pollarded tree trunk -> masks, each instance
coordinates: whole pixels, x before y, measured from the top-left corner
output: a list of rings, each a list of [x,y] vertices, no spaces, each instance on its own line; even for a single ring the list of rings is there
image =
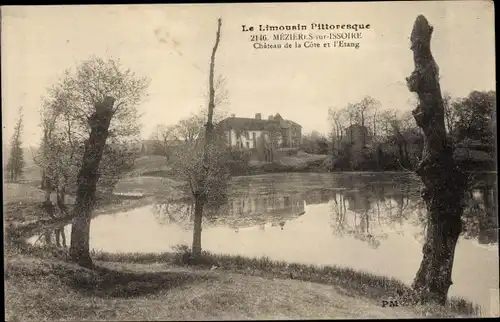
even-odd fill
[[[416,19],[411,36],[411,49],[414,54],[415,69],[410,77],[406,79],[410,91],[418,94],[419,104],[413,112],[416,123],[424,131],[424,149],[422,153],[422,159],[416,171],[422,180],[424,185],[422,196],[426,204],[428,214],[427,221],[426,238],[423,248],[423,259],[413,283],[413,287],[421,301],[432,299],[443,305],[446,301],[448,290],[452,283],[451,279],[455,248],[457,241],[462,229],[461,217],[464,207],[463,202],[467,184],[466,176],[454,163],[451,146],[447,140],[444,119],[444,107],[440,88],[438,67],[431,53],[430,44],[433,28],[424,16],[420,15]]]
[[[100,103],[95,105],[96,110],[88,120],[91,130],[89,138],[85,143],[85,148],[81,166],[77,178],[77,185],[78,185],[75,205],[72,216],[73,217],[71,234],[70,249],[70,256],[73,261],[84,267],[92,267],[92,261],[90,257],[89,246],[90,225],[91,215],[95,200],[96,187],[99,176],[98,171],[103,152],[108,135],[108,131],[113,114],[112,108],[114,103],[114,98],[107,97]]]
[[[193,237],[192,251],[192,255],[194,259],[198,259],[201,255],[202,249],[201,241],[202,227],[202,220],[203,214],[204,202],[201,197],[197,197],[195,200],[194,218]]]

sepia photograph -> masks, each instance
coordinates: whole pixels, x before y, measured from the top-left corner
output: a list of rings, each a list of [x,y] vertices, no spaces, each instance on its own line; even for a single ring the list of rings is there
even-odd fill
[[[486,0],[455,1],[398,1],[259,3],[70,5],[1,6],[1,65],[5,321],[170,321],[323,319],[467,318],[500,317],[499,277],[495,30],[494,2]]]

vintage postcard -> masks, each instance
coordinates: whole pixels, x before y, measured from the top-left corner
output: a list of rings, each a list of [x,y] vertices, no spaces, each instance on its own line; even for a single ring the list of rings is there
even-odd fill
[[[2,89],[5,317],[7,321],[76,320],[110,321],[284,319],[377,319],[439,317],[499,317],[499,288],[497,150],[494,1],[357,2],[293,3],[5,6],[1,8],[1,65]]]

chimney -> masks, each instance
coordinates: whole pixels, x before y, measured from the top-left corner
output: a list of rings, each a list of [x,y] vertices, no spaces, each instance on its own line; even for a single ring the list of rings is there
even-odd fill
[[[273,120],[274,119],[272,115],[269,115],[268,118],[268,120]]]
[[[261,113],[256,113],[255,115],[255,119],[260,120],[261,120]]]
[[[231,117],[234,118],[235,118],[235,114],[231,114]]]

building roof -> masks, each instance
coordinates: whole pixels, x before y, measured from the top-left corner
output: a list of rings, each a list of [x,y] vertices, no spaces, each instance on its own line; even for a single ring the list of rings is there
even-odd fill
[[[301,128],[302,126],[299,124],[295,122],[290,120],[289,120],[284,121],[288,123],[292,126],[299,127]]]
[[[225,119],[221,121],[218,125],[226,130],[237,129],[241,129],[253,131],[261,130],[265,130],[270,126],[279,126],[279,122],[272,120],[261,120],[253,118],[230,117]]]
[[[284,120],[277,114],[273,120],[265,119],[248,118],[236,117],[230,117],[223,120],[218,124],[219,127],[225,130],[237,129],[241,130],[254,131],[259,131],[268,130],[272,127],[283,128],[287,128],[293,126],[297,127],[301,127],[298,123],[288,120]]]

